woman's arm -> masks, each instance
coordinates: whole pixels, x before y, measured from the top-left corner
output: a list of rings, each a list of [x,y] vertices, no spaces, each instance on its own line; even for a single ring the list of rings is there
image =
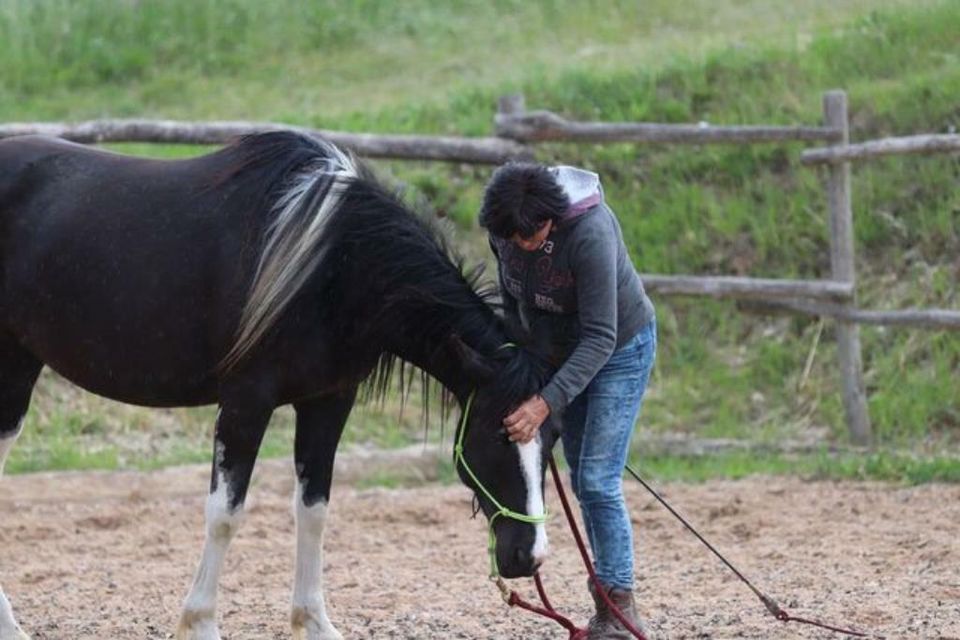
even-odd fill
[[[537,431],[549,415],[562,409],[575,397],[581,393],[608,360],[615,349],[617,340],[616,267],[617,238],[615,233],[602,233],[604,226],[596,233],[592,233],[576,248],[571,264],[576,280],[580,337],[574,350],[541,393],[528,399],[503,420],[511,441],[526,443],[535,437]]]
[[[576,282],[577,299],[580,334],[576,347],[540,394],[553,411],[559,411],[580,394],[609,359],[616,347],[617,339],[617,277],[616,262],[618,239],[607,218],[599,218],[604,221],[591,229],[589,234],[573,249],[571,266]]]

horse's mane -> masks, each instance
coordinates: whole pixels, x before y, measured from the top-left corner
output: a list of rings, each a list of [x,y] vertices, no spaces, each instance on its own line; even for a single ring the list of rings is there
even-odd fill
[[[260,202],[247,202],[270,214],[258,246],[257,267],[232,348],[222,363],[225,369],[235,365],[264,338],[314,274],[335,274],[339,258],[348,253],[370,256],[371,279],[383,295],[383,305],[390,313],[370,314],[361,330],[371,344],[384,344],[387,337],[402,332],[412,341],[453,331],[452,317],[460,318],[456,331],[468,343],[503,362],[504,367],[495,384],[501,389],[497,396],[510,405],[520,401],[523,395],[536,391],[546,380],[540,365],[509,350],[494,351],[503,343],[504,327],[495,314],[496,286],[482,282],[483,268],[467,269],[437,218],[407,207],[398,192],[388,190],[365,165],[356,161],[327,141],[288,131],[245,136],[222,151],[227,169],[218,177],[219,182],[241,177],[264,186]],[[388,351],[383,353],[366,381],[362,399],[386,399],[393,380],[398,380],[403,401],[410,392],[415,368]],[[421,370],[425,425],[429,422],[430,376]],[[439,306],[456,313],[421,313],[424,306]],[[441,394],[441,414],[446,414],[452,403],[448,393]]]
[[[257,266],[236,334],[235,342],[222,364],[229,369],[257,345],[314,273],[325,267],[325,257],[333,249],[336,254],[353,243],[375,248],[379,263],[389,266],[377,277],[392,299],[385,301],[403,309],[403,301],[429,301],[450,307],[468,308],[493,300],[496,291],[490,284],[481,284],[482,267],[468,270],[436,218],[413,210],[405,205],[398,194],[385,188],[367,167],[327,141],[298,133],[281,131],[245,136],[220,152],[228,157],[219,182],[241,177],[248,180],[255,172],[257,184],[266,185],[262,202],[251,204],[269,212],[269,219],[258,245]],[[395,328],[398,319],[395,315],[389,320]]]
[[[327,141],[289,132],[272,132],[245,136],[223,151],[232,159],[223,180],[257,171],[268,196],[273,199],[269,207],[271,217],[264,234],[254,277],[240,320],[234,344],[221,363],[224,368],[230,368],[252,349],[275,323],[324,257],[324,229],[337,209],[344,191],[359,177],[358,167],[349,156]]]
[[[391,191],[374,179],[358,179],[344,195],[342,205],[344,215],[334,217],[327,230],[332,257],[346,254],[365,256],[369,276],[377,285],[383,313],[365,315],[361,331],[369,343],[382,344],[401,333],[410,344],[430,336],[445,335],[455,332],[469,344],[490,353],[502,342],[502,326],[495,314],[496,286],[484,281],[482,264],[469,269],[452,244],[445,225],[434,216],[406,206],[398,193]],[[392,352],[383,352],[364,387],[362,400],[386,399],[392,381],[398,381],[402,402],[411,390],[415,368]],[[425,424],[429,421],[430,376],[420,369]],[[444,391],[441,395],[441,413],[444,417],[451,405],[451,397]],[[447,310],[423,314],[423,308]],[[438,349],[441,344],[428,345]]]

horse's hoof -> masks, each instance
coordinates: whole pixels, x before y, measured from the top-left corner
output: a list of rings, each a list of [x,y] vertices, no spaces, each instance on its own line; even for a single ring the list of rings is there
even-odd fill
[[[325,615],[318,615],[304,607],[295,607],[291,613],[291,625],[294,640],[343,640],[343,636],[334,628]]]
[[[213,616],[207,613],[201,612],[188,612],[184,611],[182,615],[175,636],[176,640],[221,640],[217,625]]]

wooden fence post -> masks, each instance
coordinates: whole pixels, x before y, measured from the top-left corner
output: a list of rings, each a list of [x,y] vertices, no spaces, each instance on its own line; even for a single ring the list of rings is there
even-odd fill
[[[515,94],[509,94],[502,96],[498,99],[498,114],[510,116],[522,115],[525,111],[525,96],[520,92]]]
[[[872,432],[866,399],[859,329],[855,323],[838,318],[836,325],[841,380],[845,413],[851,437],[856,444],[867,445],[872,444]],[[850,168],[849,161],[830,165],[827,186],[827,193],[830,222],[830,245],[832,280],[855,284],[854,230],[851,203]],[[841,145],[849,145],[849,130],[846,92],[839,90],[824,93],[823,106],[825,125],[841,129],[843,133]],[[856,306],[856,295],[852,299],[842,304],[853,310]]]
[[[507,94],[499,97],[497,105],[497,111],[494,117],[494,135],[505,140],[510,140],[502,135],[502,130],[506,123],[513,117],[522,116],[526,110],[524,93],[515,93],[513,94]]]

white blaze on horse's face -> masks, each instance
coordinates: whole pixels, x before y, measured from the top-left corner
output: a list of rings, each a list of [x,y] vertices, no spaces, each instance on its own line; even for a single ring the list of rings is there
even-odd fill
[[[544,515],[545,510],[541,479],[542,443],[539,433],[536,438],[526,443],[518,445],[521,469],[527,488],[527,496],[526,513],[530,516],[539,517]],[[538,565],[544,561],[548,552],[548,541],[544,523],[536,523],[535,528],[535,539],[530,554],[534,561]]]

